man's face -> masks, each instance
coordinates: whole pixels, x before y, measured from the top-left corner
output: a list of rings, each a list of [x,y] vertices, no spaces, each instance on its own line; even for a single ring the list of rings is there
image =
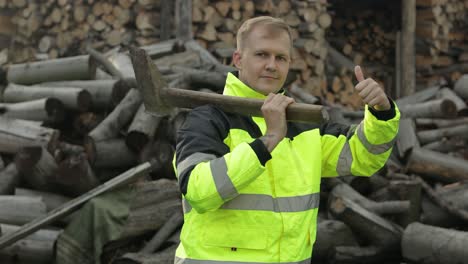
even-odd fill
[[[233,56],[234,63],[239,71],[239,79],[247,85],[258,92],[267,95],[270,93],[275,93],[281,89],[285,81],[289,69],[290,61],[290,48],[291,42],[288,33],[282,30],[273,31],[262,25],[255,26],[247,37],[243,44],[242,50],[237,50]]]

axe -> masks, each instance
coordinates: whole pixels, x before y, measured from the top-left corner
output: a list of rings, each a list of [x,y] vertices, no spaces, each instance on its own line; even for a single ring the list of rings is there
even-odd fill
[[[169,88],[158,69],[151,59],[147,54],[145,50],[138,48],[131,48],[130,53],[137,83],[143,98],[143,101],[147,112],[155,115],[162,116],[170,114],[175,107],[186,108],[192,109],[207,104],[215,106],[226,112],[252,116],[262,116],[261,108],[263,104],[264,100],[259,99],[247,98],[195,91],[173,88]],[[328,120],[328,114],[322,106],[299,103],[293,103],[286,108],[286,116],[287,120],[299,122],[320,123]]]

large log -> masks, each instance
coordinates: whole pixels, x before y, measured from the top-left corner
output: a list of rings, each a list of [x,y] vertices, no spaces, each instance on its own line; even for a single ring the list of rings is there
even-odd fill
[[[91,94],[87,91],[83,89],[79,88],[57,87],[29,86],[19,85],[10,83],[4,91],[3,96],[3,100],[10,103],[30,101],[31,100],[46,98],[55,98],[60,100],[67,108],[83,112],[89,109],[92,105],[92,99]]]
[[[161,118],[153,115],[145,111],[145,107],[142,103],[129,127],[125,142],[130,149],[139,154],[144,147],[153,137],[159,125]]]
[[[454,87],[454,91],[461,97],[466,100],[467,98],[468,100],[468,74],[465,74],[455,83]]]
[[[404,159],[410,150],[415,147],[420,147],[420,144],[416,135],[416,131],[415,124],[413,120],[413,119],[408,118],[404,118],[400,120],[399,132],[397,136],[396,147],[397,145],[398,153],[400,158]]]
[[[332,216],[344,222],[352,228],[354,232],[369,243],[379,248],[384,252],[398,252],[402,229],[397,226],[375,214],[368,211],[349,199],[332,195],[330,195],[328,203],[329,210]]]
[[[44,147],[36,147],[25,147],[15,156],[15,163],[18,171],[21,175],[21,180],[29,186],[38,190],[49,191],[58,191],[58,189],[55,180],[55,174],[57,171],[58,167],[54,158]]]
[[[17,225],[22,225],[40,216],[45,215],[46,211],[46,207],[44,203],[41,198],[37,197],[14,196],[10,195],[0,195],[0,223],[3,223]]]
[[[402,250],[402,256],[406,259],[417,263],[428,264],[437,264],[441,263],[448,264],[455,264],[468,263],[468,252],[465,247],[468,243],[468,232],[454,230],[425,225],[418,223],[413,223],[406,228],[403,234],[402,242],[401,246]]]
[[[137,157],[128,147],[123,139],[118,138],[114,139],[104,140],[93,144],[92,149],[87,148],[87,153],[91,164],[96,168],[124,168],[132,166],[136,163]]]
[[[465,125],[459,125],[454,127],[440,128],[438,129],[421,131],[417,133],[417,136],[421,144],[428,144],[428,143],[443,139],[445,137],[461,137],[466,138],[468,134],[468,124],[463,124]]]
[[[455,117],[457,113],[456,106],[454,102],[448,99],[438,99],[436,100],[432,100],[421,103],[403,105],[399,108],[401,112],[404,117],[418,118],[419,117],[444,117],[446,118],[451,117]]]
[[[457,112],[460,112],[466,110],[467,106],[463,99],[456,94],[452,89],[446,88],[441,88],[443,89],[439,90],[436,96],[438,98],[446,98],[454,102],[456,106]]]
[[[85,80],[94,79],[96,71],[96,66],[88,54],[79,56],[64,58],[21,64],[13,64],[8,68],[7,77],[8,82],[20,84],[32,84],[50,81],[75,80]]]
[[[41,121],[47,123],[56,124],[62,122],[65,116],[65,112],[63,104],[61,101],[55,98],[42,98],[44,99],[31,100],[31,101],[16,103],[0,103],[0,111],[3,117],[6,117],[14,119],[21,119],[35,121]]]
[[[86,154],[82,153],[77,155],[72,155],[66,159],[61,162],[58,166],[56,173],[55,183],[60,186],[60,192],[67,195],[76,196],[80,195],[94,188],[100,184],[99,179],[95,175],[93,171],[88,162]]]
[[[23,147],[38,146],[44,146],[50,150],[54,150],[58,144],[59,132],[58,130],[42,127],[34,122],[0,117],[0,152],[15,154]]]
[[[142,100],[140,93],[137,89],[131,89],[127,94],[124,99],[119,104],[98,126],[89,133],[86,144],[88,148],[93,146],[91,145],[100,141],[108,139],[114,138],[120,133],[120,129],[124,126],[130,122],[138,108],[141,104]],[[90,160],[93,160],[92,156]]]
[[[71,200],[72,198],[64,196],[59,194],[47,192],[44,192],[31,189],[21,188],[15,188],[14,194],[18,196],[36,197],[40,197],[44,203],[45,203],[47,212],[49,212]]]
[[[414,148],[409,156],[406,168],[409,172],[416,173],[442,182],[449,183],[466,180],[468,179],[468,161],[445,154],[429,150],[424,150],[420,148]]]

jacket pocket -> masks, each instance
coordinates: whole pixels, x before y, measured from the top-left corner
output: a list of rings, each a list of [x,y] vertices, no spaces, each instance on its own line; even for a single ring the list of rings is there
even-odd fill
[[[261,227],[257,228],[240,228],[236,229],[222,228],[213,227],[206,230],[203,239],[203,243],[208,246],[222,247],[231,248],[240,248],[247,249],[262,250],[267,248],[268,239],[266,231],[261,230]]]

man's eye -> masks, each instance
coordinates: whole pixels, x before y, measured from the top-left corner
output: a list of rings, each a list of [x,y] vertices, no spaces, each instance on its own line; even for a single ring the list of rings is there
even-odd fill
[[[281,56],[277,58],[279,59],[278,60],[282,61],[286,61],[286,58],[282,56]]]
[[[257,53],[257,56],[261,57],[265,57],[267,55],[264,53]]]

